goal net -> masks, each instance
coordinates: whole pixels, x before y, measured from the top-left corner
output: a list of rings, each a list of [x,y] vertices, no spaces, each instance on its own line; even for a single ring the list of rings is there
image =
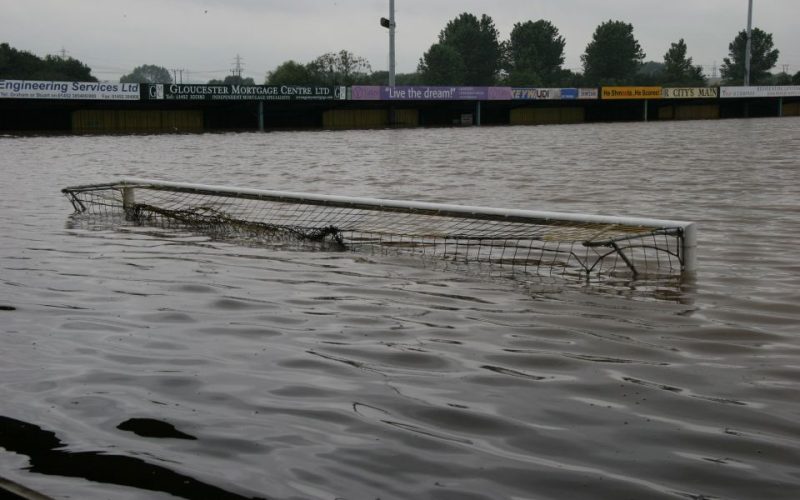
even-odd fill
[[[498,265],[513,271],[540,275],[613,276],[676,275],[695,272],[695,225],[687,222],[520,210],[283,192],[139,179],[126,179],[119,182],[68,187],[62,190],[78,213],[121,216],[137,224],[191,228],[215,237],[270,242],[292,242],[304,247],[374,252],[400,252],[459,262]]]

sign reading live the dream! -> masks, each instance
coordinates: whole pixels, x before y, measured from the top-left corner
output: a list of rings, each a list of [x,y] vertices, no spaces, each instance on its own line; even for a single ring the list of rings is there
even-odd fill
[[[662,87],[651,86],[653,87],[614,86],[616,87],[602,87],[601,94],[602,99],[607,100],[620,100],[643,99],[662,99]]]
[[[138,83],[109,83],[87,82],[42,81],[20,80],[0,80],[0,98],[21,99],[50,99],[73,100],[140,100],[140,87]]]
[[[254,85],[225,85],[203,84],[149,84],[147,92],[148,99],[195,101],[217,100],[232,101],[242,100],[247,101],[282,101],[305,100],[342,100],[346,98],[346,87],[337,87],[306,85],[284,85],[280,86]]]
[[[512,87],[454,87],[432,86],[352,86],[351,91],[351,99],[355,100],[400,101],[473,100],[477,101],[498,100],[512,100]]]

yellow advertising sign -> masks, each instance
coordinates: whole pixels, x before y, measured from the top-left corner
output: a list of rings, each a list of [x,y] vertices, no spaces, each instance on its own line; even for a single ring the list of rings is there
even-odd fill
[[[614,87],[602,87],[602,99],[607,100],[638,99],[662,99],[662,87],[646,87],[616,86]]]
[[[714,98],[719,97],[719,92],[717,87],[703,87],[699,88],[663,88],[662,93],[662,97],[665,99],[691,99]]]

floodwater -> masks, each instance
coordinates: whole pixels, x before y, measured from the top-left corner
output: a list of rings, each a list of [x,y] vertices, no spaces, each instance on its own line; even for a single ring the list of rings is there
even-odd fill
[[[628,498],[633,499],[793,499],[800,491],[800,118],[670,123],[365,131],[133,136],[0,137],[0,476],[55,498],[494,499]],[[578,285],[535,287],[408,259],[340,252],[315,252],[234,244],[174,229],[82,224],[59,189],[70,185],[111,181],[124,176],[329,194],[697,221],[699,232],[699,274],[664,294],[634,283],[610,290]]]

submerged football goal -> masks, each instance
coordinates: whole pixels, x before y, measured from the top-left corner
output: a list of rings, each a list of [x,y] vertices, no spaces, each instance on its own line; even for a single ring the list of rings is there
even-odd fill
[[[501,266],[517,272],[545,275],[606,276],[655,276],[688,274],[696,272],[696,227],[691,222],[507,209],[248,189],[132,178],[110,183],[68,187],[62,190],[78,213],[121,216],[136,224],[188,228],[219,238],[244,239],[254,241],[288,241],[316,248],[361,252],[406,253],[453,261]]]

